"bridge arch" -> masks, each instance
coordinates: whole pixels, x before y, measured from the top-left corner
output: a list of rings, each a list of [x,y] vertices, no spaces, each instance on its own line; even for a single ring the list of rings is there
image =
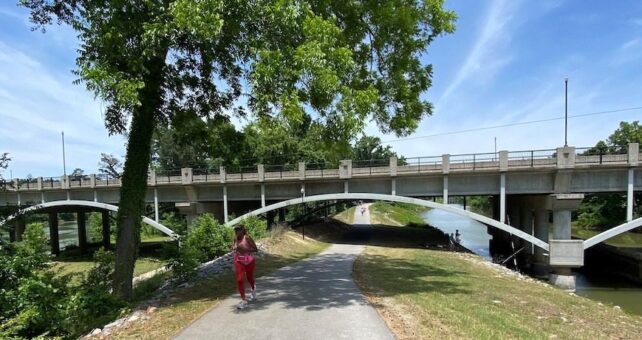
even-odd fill
[[[44,209],[54,207],[77,206],[88,207],[117,212],[119,207],[110,204],[91,201],[77,200],[61,200],[59,201],[53,201],[34,205],[20,210],[16,213],[8,217],[0,222],[0,227],[22,215]],[[172,230],[157,222],[147,217],[142,216],[142,222],[147,224],[167,235],[175,239],[176,239],[180,236]]]
[[[406,203],[447,211],[454,214],[470,218],[490,226],[497,228],[527,241],[547,251],[549,250],[549,244],[518,229],[485,216],[450,206],[430,201],[407,197],[383,194],[361,193],[339,193],[337,194],[328,194],[309,196],[284,201],[267,206],[245,214],[226,223],[226,226],[233,226],[248,217],[258,215],[288,206],[310,202],[333,200],[367,200],[386,201]]]
[[[642,226],[642,218],[639,218],[620,225],[603,232],[588,239],[583,242],[585,250],[599,243],[626,232]]]

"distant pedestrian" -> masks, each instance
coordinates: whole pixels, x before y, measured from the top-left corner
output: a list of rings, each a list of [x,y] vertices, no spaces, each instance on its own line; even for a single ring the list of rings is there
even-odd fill
[[[450,233],[449,236],[449,248],[450,250],[454,250],[455,248],[455,238],[453,233]]]
[[[458,229],[457,229],[455,233],[455,242],[458,244],[462,243],[461,242],[461,235]]]
[[[244,282],[246,277],[250,285],[251,291],[251,300],[256,299],[256,289],[254,276],[254,272],[256,264],[254,257],[252,254],[258,251],[256,244],[247,233],[244,226],[240,225],[234,228],[235,233],[235,237],[233,245],[234,259],[234,265],[236,276],[236,280],[238,288],[242,301],[237,305],[237,309],[245,309],[248,305],[248,301],[245,294],[245,286]]]

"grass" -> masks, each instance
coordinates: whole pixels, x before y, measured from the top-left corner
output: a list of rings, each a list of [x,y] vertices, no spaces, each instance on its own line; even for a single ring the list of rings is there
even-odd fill
[[[347,209],[334,216],[334,218],[344,223],[349,224],[353,224],[354,220],[354,216],[356,207],[351,207]]]
[[[54,261],[52,269],[60,275],[75,273],[83,273],[88,271],[93,267],[94,263],[92,258],[87,256],[82,256],[84,257],[71,259],[70,260]],[[134,272],[134,276],[137,276],[146,273],[164,266],[167,262],[153,258],[138,258],[135,265]]]
[[[617,247],[630,248],[637,248],[642,247],[642,233],[626,232],[619,235],[609,239],[605,242],[606,244]],[[572,235],[578,238],[587,239],[596,235],[602,232],[602,231],[586,229],[573,225],[572,228]]]
[[[229,271],[220,275],[199,281],[192,287],[177,291],[155,313],[151,315],[151,319],[141,323],[135,323],[130,327],[113,334],[112,338],[125,339],[169,339],[204,313],[213,308],[223,299],[234,293],[236,288],[233,272]],[[274,236],[268,243],[268,256],[257,261],[256,277],[268,274],[277,269],[316,254],[327,248],[329,244],[316,241],[309,238],[302,240],[299,234],[292,232],[287,232]]]
[[[569,339],[638,338],[642,332],[642,317],[629,315],[621,311],[585,298],[575,296],[535,280],[519,278],[486,262],[474,255],[433,250],[368,246],[355,263],[354,273],[357,283],[375,306],[399,339],[433,338],[446,339],[499,339],[524,338],[541,339],[556,338]]]
[[[421,216],[421,214],[427,210],[423,207],[407,204],[399,203],[377,202],[370,206],[371,218],[371,224],[377,224],[395,226],[425,226],[427,225]]]

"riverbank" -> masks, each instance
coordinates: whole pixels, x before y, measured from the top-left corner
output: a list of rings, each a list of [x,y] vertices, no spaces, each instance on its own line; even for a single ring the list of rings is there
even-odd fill
[[[354,275],[358,284],[399,339],[420,338],[577,338],[585,339],[604,338],[635,338],[642,334],[642,317],[627,314],[618,308],[611,307],[555,288],[547,284],[515,273],[503,267],[490,263],[475,255],[423,249],[368,246],[354,265]]]
[[[371,217],[371,223],[375,225],[400,226],[421,227],[429,226],[424,220],[421,215],[428,210],[427,208],[410,204],[382,202],[376,202],[370,206]]]

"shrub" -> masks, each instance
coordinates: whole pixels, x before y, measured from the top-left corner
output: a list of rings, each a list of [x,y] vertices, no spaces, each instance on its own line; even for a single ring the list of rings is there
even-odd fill
[[[255,240],[263,238],[267,235],[267,221],[256,216],[251,216],[246,218],[239,223],[245,226],[247,233]]]
[[[180,235],[185,235],[187,231],[187,222],[184,216],[177,214],[173,212],[167,212],[162,215],[160,223]]]
[[[191,248],[196,254],[198,261],[203,262],[211,260],[229,251],[233,240],[233,230],[218,223],[212,214],[203,214],[195,220],[190,231],[185,239],[183,246]]]
[[[184,282],[192,278],[196,274],[196,269],[199,264],[199,257],[197,251],[192,246],[184,245],[180,247],[176,255],[169,261],[168,266],[172,271],[174,279],[175,278],[180,282]]]

